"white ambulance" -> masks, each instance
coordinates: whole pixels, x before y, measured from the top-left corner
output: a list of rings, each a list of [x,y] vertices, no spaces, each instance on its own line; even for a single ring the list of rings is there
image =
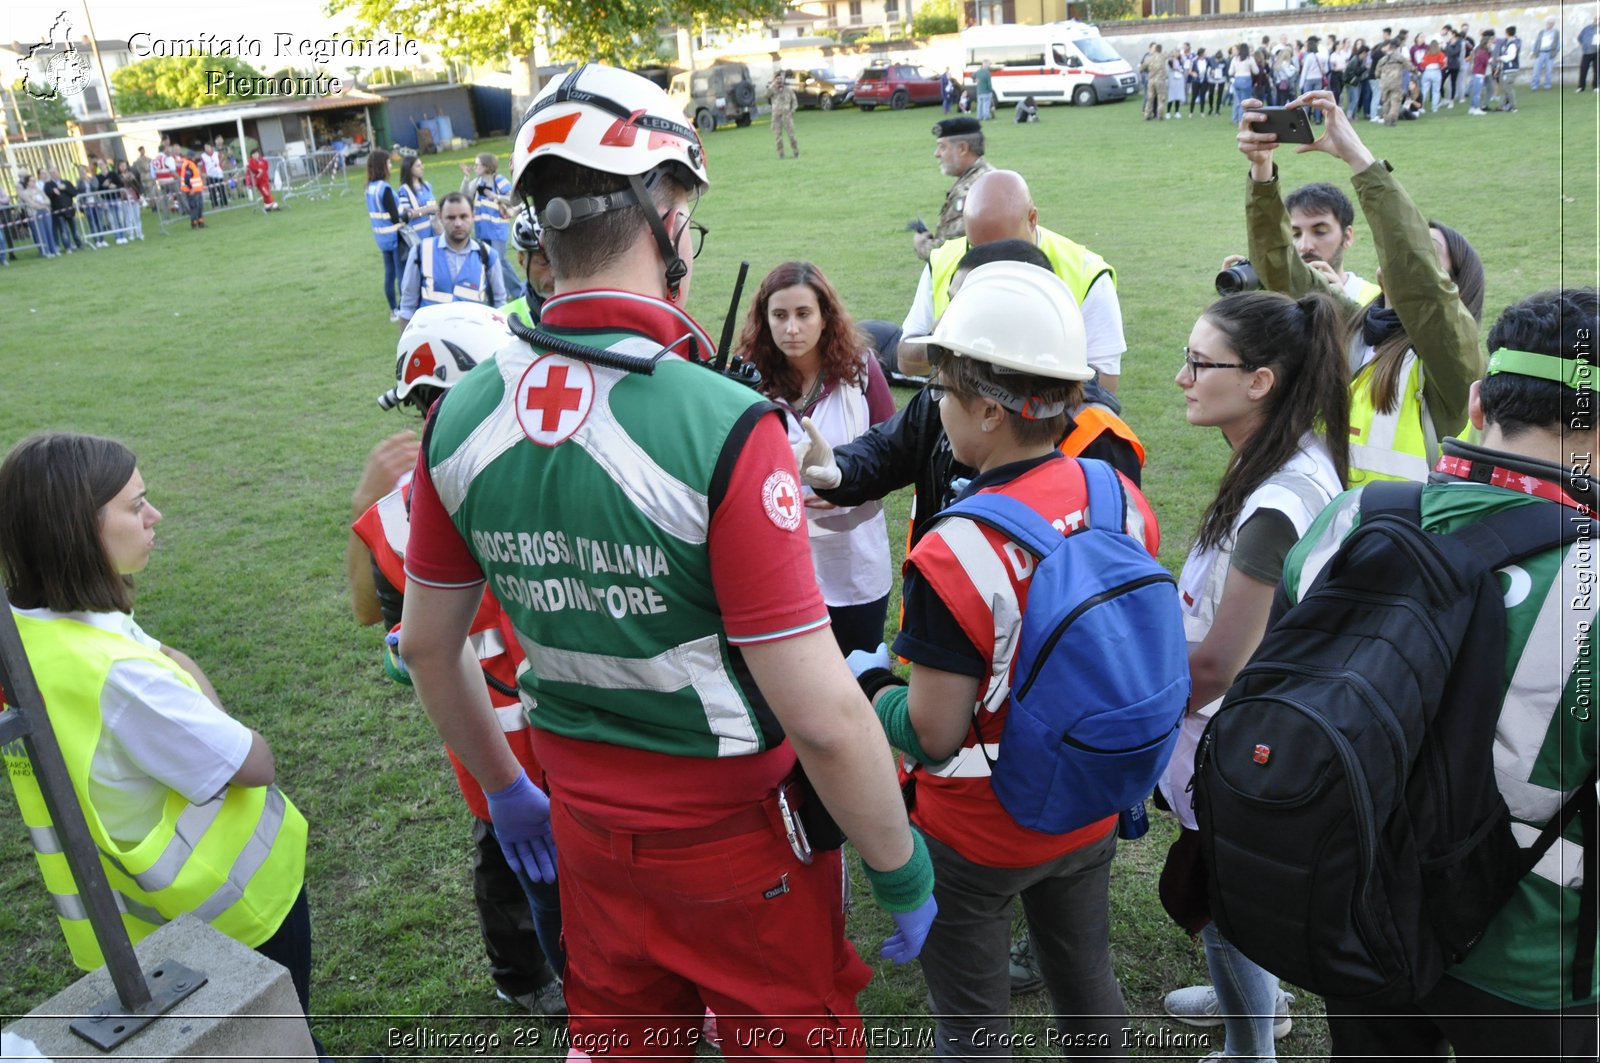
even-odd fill
[[[1038,104],[1069,101],[1080,106],[1122,99],[1137,92],[1137,73],[1101,36],[1097,27],[1077,21],[1066,21],[1040,25],[981,25],[964,30],[961,36],[966,84],[970,86],[982,62],[988,61],[997,103],[1014,103],[1031,95]]]

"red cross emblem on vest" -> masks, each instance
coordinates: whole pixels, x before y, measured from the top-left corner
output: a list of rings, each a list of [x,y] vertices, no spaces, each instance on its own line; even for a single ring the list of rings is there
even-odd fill
[[[799,487],[793,475],[785,470],[779,469],[770,474],[763,483],[762,498],[764,511],[775,526],[787,531],[795,530],[799,526],[803,507]]]
[[[595,380],[589,365],[557,355],[546,355],[534,360],[517,383],[514,405],[516,416],[526,436],[535,443],[546,446],[556,446],[574,434],[583,423],[594,400]]]

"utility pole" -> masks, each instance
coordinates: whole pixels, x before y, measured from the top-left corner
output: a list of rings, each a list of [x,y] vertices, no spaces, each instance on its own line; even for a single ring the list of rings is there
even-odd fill
[[[97,38],[90,14],[87,0],[82,0],[82,5],[86,21],[90,46],[105,92],[106,99],[105,103],[108,116],[113,124],[118,120],[113,99],[112,86],[109,78],[106,73],[98,47]]]

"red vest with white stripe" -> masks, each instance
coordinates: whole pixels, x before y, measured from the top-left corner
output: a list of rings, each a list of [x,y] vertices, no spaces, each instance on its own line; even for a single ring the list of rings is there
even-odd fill
[[[351,527],[368,547],[385,579],[402,592],[405,587],[404,556],[409,534],[409,483],[378,500]],[[485,673],[512,690],[517,688],[517,674],[525,659],[498,601],[486,590],[472,623],[468,639]],[[532,781],[538,782],[544,772],[533,752],[530,732],[519,698],[487,685],[491,702],[511,750]],[[480,820],[491,820],[482,787],[448,747],[446,748],[461,791],[471,812]]]
[[[913,819],[920,827],[973,862],[992,867],[1022,868],[1041,864],[1103,838],[1116,824],[1114,815],[1063,835],[1046,834],[1021,826],[1002,808],[990,784],[990,761],[997,759],[1009,701],[1011,673],[1035,558],[998,531],[965,518],[944,518],[918,542],[905,564],[915,568],[948,609],[976,649],[991,660],[991,675],[984,683],[962,749],[937,768],[915,766],[918,781]],[[1002,492],[1027,504],[1065,533],[1087,524],[1088,498],[1081,469],[1076,461],[1050,459],[987,491]],[[1160,546],[1156,520],[1142,494],[1123,476],[1123,488],[1128,500],[1126,527],[1154,555]]]

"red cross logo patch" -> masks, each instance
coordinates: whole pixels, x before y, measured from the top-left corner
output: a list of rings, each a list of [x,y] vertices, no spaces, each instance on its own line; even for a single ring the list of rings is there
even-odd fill
[[[545,355],[535,360],[524,373],[517,384],[514,406],[517,418],[526,436],[536,444],[553,447],[566,440],[576,432],[585,420],[594,400],[595,382],[591,368],[587,364],[555,355]]]
[[[1270,746],[1263,744],[1255,744],[1252,758],[1256,763],[1264,765],[1270,760],[1271,752]]]
[[[762,485],[762,501],[765,512],[774,525],[785,531],[792,531],[799,527],[803,505],[799,486],[793,475],[785,470],[777,470],[770,474]]]

